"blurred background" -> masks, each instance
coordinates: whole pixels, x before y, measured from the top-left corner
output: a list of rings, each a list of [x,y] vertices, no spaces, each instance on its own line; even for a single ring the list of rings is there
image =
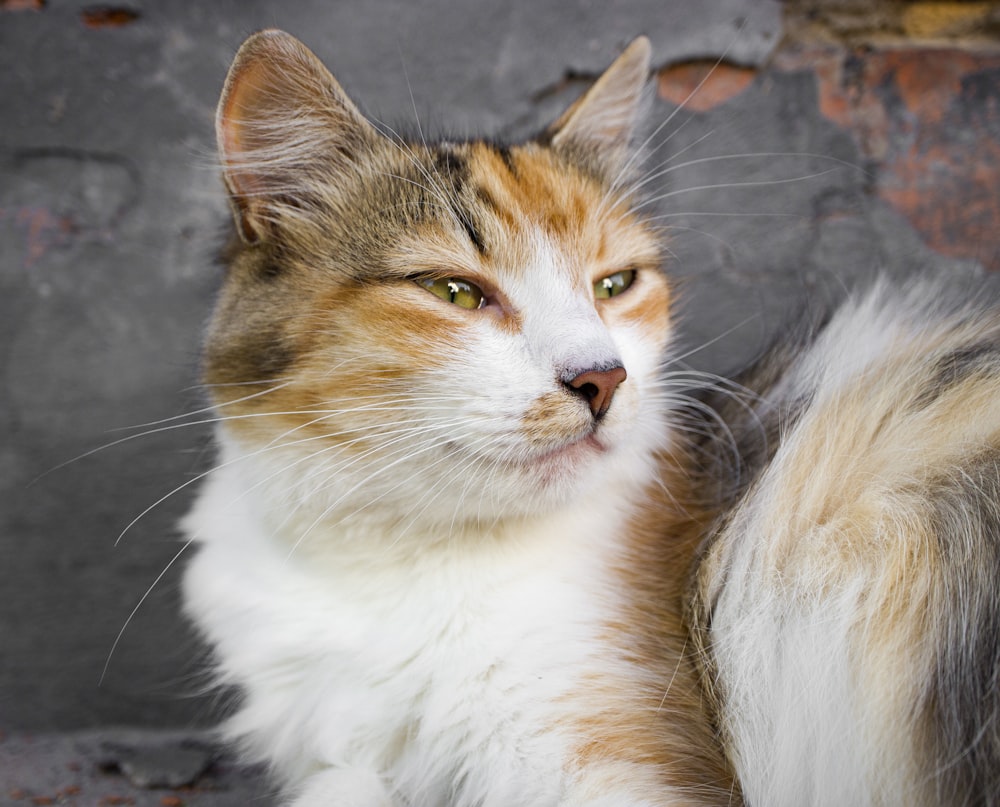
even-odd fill
[[[200,335],[221,275],[214,257],[226,225],[226,205],[214,166],[213,109],[230,60],[245,36],[263,27],[283,27],[314,49],[363,109],[377,120],[463,134],[523,137],[551,120],[640,32],[653,40],[656,97],[650,118],[652,188],[670,235],[668,271],[676,279],[683,350],[694,367],[727,373],[752,356],[792,308],[827,300],[880,270],[903,276],[928,263],[949,271],[989,271],[1000,266],[1000,2],[907,2],[731,0],[284,0],[130,0],[108,5],[62,0],[0,0],[0,747],[0,803],[98,803],[93,776],[135,804],[180,804],[172,790],[137,796],[135,775],[117,782],[149,731],[179,749],[220,714],[215,701],[198,695],[205,655],[178,614],[178,580],[184,560],[175,527],[212,455],[197,379]],[[217,764],[214,796],[187,791],[186,804],[219,804],[239,791]]]

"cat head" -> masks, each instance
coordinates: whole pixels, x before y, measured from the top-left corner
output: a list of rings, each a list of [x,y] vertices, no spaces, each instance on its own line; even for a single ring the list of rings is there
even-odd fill
[[[344,519],[363,513],[406,522],[456,524],[535,513],[615,484],[640,481],[663,434],[656,373],[668,334],[668,289],[660,270],[660,245],[654,229],[634,210],[632,141],[649,68],[649,41],[637,38],[577,102],[537,138],[521,143],[411,141],[380,130],[365,118],[318,59],[291,35],[265,30],[242,45],[226,81],[217,116],[218,144],[238,236],[206,342],[204,376],[220,414],[224,456],[253,477],[262,497],[277,490],[283,501],[323,518]]]

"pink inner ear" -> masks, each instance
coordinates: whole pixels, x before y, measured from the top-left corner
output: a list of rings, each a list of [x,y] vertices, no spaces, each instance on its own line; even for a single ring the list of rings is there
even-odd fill
[[[251,243],[264,237],[272,225],[275,204],[291,197],[309,175],[302,167],[321,160],[329,171],[346,168],[356,157],[359,144],[373,143],[377,133],[355,107],[326,68],[305,46],[284,32],[270,30],[254,35],[241,47],[226,81],[216,118],[217,141],[225,179],[242,232]]]
[[[254,149],[248,142],[248,120],[261,117],[260,108],[261,85],[265,80],[264,73],[266,69],[256,59],[239,68],[229,79],[222,104],[219,110],[217,125],[217,138],[227,182],[232,194],[243,197],[252,197],[262,190],[261,183],[246,165],[248,152]]]
[[[253,243],[259,241],[265,234],[267,226],[261,214],[267,203],[268,180],[261,167],[253,165],[254,155],[265,146],[263,133],[254,130],[258,121],[272,121],[280,114],[280,110],[267,108],[276,69],[266,53],[250,54],[234,67],[228,78],[218,112],[216,125],[218,146],[222,163],[225,182],[232,199],[238,225],[246,241]]]

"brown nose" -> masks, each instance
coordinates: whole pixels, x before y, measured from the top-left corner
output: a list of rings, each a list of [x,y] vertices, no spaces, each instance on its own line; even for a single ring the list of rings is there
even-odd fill
[[[588,402],[595,419],[599,419],[603,417],[610,407],[616,388],[628,377],[623,366],[616,366],[608,369],[591,369],[574,376],[565,382],[567,386],[583,397]]]

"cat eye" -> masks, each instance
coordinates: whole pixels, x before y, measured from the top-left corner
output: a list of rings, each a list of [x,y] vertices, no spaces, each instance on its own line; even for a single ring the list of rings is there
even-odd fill
[[[596,299],[605,299],[617,296],[629,288],[635,280],[635,270],[623,270],[607,276],[595,282],[593,287]]]
[[[455,278],[415,278],[415,282],[422,286],[436,296],[445,301],[459,306],[463,308],[473,310],[481,308],[485,303],[485,296],[481,289],[470,282]]]

